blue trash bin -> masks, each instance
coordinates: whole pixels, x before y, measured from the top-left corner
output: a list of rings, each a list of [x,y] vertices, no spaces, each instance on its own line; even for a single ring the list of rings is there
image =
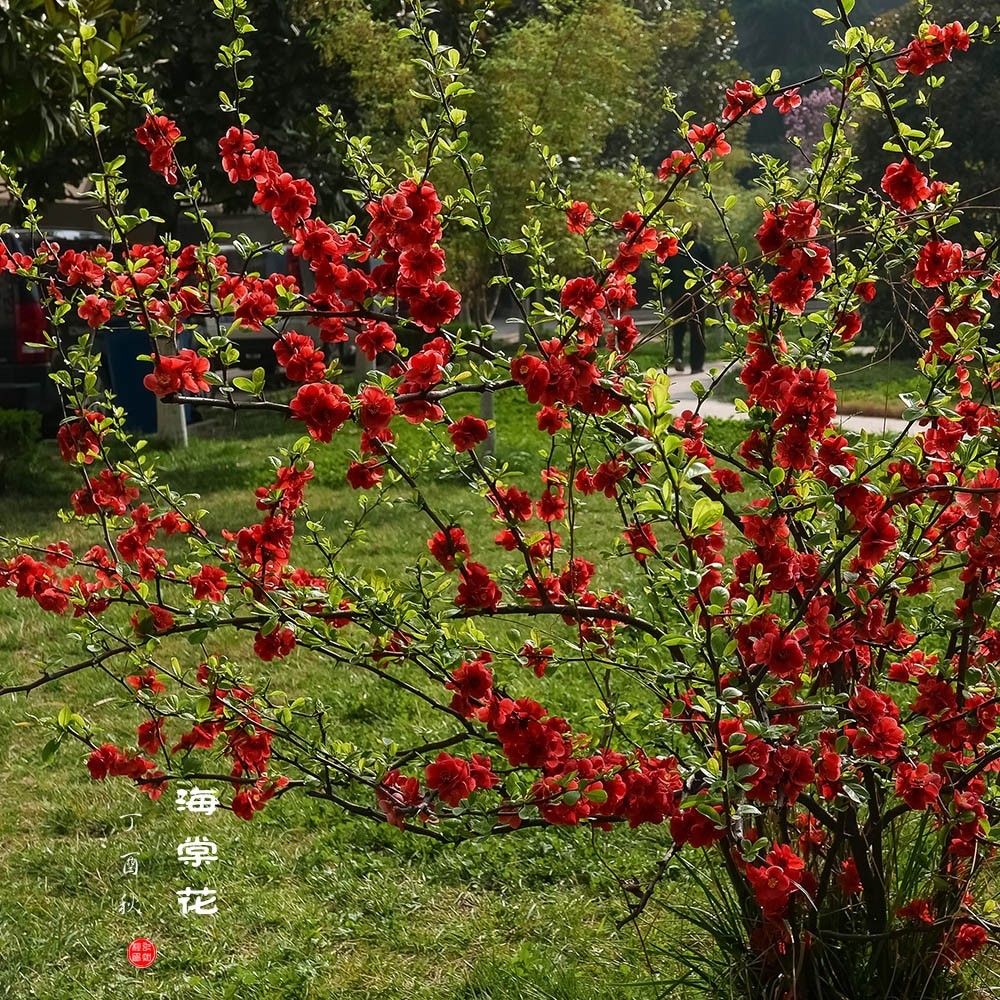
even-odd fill
[[[101,347],[112,391],[125,411],[127,429],[146,434],[154,434],[157,430],[156,396],[144,386],[143,379],[153,371],[151,362],[138,360],[139,356],[152,354],[150,339],[146,332],[132,328],[126,321],[114,320],[102,330]],[[188,330],[177,338],[180,349],[193,346],[193,336]],[[189,404],[185,409],[185,417],[190,422],[192,409]]]

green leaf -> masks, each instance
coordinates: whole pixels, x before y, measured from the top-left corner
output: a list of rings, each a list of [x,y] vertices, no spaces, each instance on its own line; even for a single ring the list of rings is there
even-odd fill
[[[693,533],[698,534],[706,533],[719,521],[724,512],[723,504],[708,498],[702,497],[697,500],[692,508],[691,519],[691,529]]]

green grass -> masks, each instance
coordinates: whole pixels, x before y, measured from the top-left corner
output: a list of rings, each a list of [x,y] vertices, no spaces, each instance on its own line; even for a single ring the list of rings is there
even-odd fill
[[[205,818],[176,812],[171,801],[150,802],[120,781],[89,781],[82,750],[67,745],[49,762],[42,761],[46,719],[67,703],[113,733],[135,724],[101,675],[77,675],[0,705],[0,997],[80,1000],[122,998],[425,998],[437,1000],[604,1000],[657,995],[641,983],[648,978],[636,934],[614,926],[623,911],[618,879],[647,876],[667,846],[667,832],[658,828],[590,834],[564,830],[526,831],[445,848],[418,837],[347,816],[328,804],[287,794],[247,824],[224,811]],[[216,526],[250,524],[258,517],[251,490],[269,480],[268,454],[298,437],[299,428],[270,415],[249,417],[186,449],[156,453],[173,488],[199,493]],[[315,692],[340,707],[342,725],[359,739],[404,733],[425,722],[372,681],[359,681],[307,653],[272,666],[284,689]],[[66,623],[0,590],[0,676],[27,677],[78,657]],[[84,531],[56,517],[75,478],[49,448],[0,513],[0,533],[84,542]],[[430,531],[413,506],[403,505],[377,512],[360,555],[359,568],[391,574],[422,550]],[[343,483],[346,444],[317,449],[312,514],[334,529],[356,510],[357,495]],[[498,405],[502,458],[537,491],[537,472],[548,459],[534,451],[532,408],[514,403]],[[176,844],[198,834],[217,841],[221,860],[202,877],[176,862]],[[209,885],[218,891],[217,916],[180,918],[175,893],[187,885]],[[438,476],[427,489],[428,499],[453,514],[476,505],[463,484]],[[156,941],[161,956],[151,969],[136,973],[124,960],[125,945],[136,935]],[[547,684],[558,684],[560,697],[584,706],[594,695],[584,682],[564,673],[532,691],[544,703]],[[590,558],[602,558],[603,579],[627,586],[634,563],[611,558],[594,543]],[[651,941],[665,947],[678,930],[658,917],[647,928]],[[115,912],[130,885],[140,899],[141,915]],[[131,880],[121,874],[121,854],[139,854],[139,874]],[[484,550],[491,528],[485,524],[472,542]],[[248,648],[242,639],[226,650],[236,658]],[[141,813],[129,833],[124,814]]]

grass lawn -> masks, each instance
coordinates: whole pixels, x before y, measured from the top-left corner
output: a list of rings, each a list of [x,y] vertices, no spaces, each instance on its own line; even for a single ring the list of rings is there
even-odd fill
[[[225,811],[203,817],[175,811],[171,793],[153,804],[122,781],[90,782],[83,751],[69,745],[46,763],[40,755],[48,736],[41,721],[67,703],[114,734],[135,723],[133,713],[122,713],[106,677],[78,675],[0,704],[0,997],[54,1000],[173,998],[180,1000],[403,997],[442,1000],[607,1000],[652,995],[637,934],[614,926],[624,911],[618,879],[647,876],[670,842],[666,830],[650,827],[601,833],[555,829],[530,831],[448,847],[348,816],[330,805],[287,794],[247,824]],[[300,429],[272,415],[254,415],[192,442],[188,450],[157,453],[172,487],[198,493],[218,524],[238,526],[255,520],[252,489],[269,481],[268,455],[298,437]],[[403,734],[421,720],[374,683],[361,681],[306,653],[272,665],[284,689],[321,693],[328,704],[340,705],[345,734]],[[25,677],[79,658],[67,622],[0,590],[0,678]],[[72,473],[48,450],[0,510],[0,533],[83,542],[79,527],[61,524],[56,514],[74,485]],[[370,571],[391,576],[421,550],[430,531],[413,507],[400,505],[375,517],[362,558]],[[317,449],[311,513],[333,528],[356,511],[357,495],[344,485],[345,445]],[[532,408],[498,399],[502,457],[536,486],[546,456],[534,453]],[[176,860],[176,845],[191,836],[210,836],[218,845],[220,862],[206,869],[188,869]],[[218,894],[218,915],[180,917],[176,890],[210,885]],[[456,513],[475,506],[464,485],[438,477],[427,493],[441,509]],[[127,942],[142,935],[155,941],[161,953],[153,968],[138,973],[124,961]],[[660,954],[677,927],[652,916],[646,929],[653,962],[661,972],[669,961]],[[563,672],[534,690],[543,704],[550,682],[582,704],[594,696],[583,681]],[[634,564],[594,549],[613,585],[634,571]],[[117,912],[124,893],[134,889],[142,913]],[[139,874],[124,876],[122,854],[138,853]],[[226,650],[235,660],[249,648],[242,639]]]

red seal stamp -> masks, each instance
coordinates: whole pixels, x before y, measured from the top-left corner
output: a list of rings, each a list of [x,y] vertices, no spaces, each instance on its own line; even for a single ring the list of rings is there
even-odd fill
[[[134,967],[142,969],[151,966],[156,959],[157,951],[153,942],[145,938],[137,938],[128,945],[127,952],[127,959]]]

